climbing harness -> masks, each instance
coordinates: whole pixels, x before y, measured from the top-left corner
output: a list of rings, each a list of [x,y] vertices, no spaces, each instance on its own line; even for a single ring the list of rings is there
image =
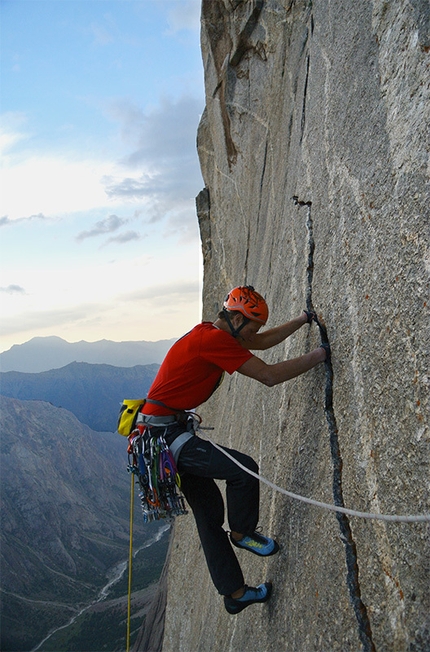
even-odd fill
[[[166,428],[159,434],[160,428],[157,428],[158,434],[151,434],[151,426],[137,422],[136,427],[128,437],[129,443],[128,452],[129,458],[128,471],[137,477],[140,489],[139,493],[144,523],[165,518],[170,518],[187,513],[184,498],[180,491],[181,481],[172,452],[168,446],[165,439]]]

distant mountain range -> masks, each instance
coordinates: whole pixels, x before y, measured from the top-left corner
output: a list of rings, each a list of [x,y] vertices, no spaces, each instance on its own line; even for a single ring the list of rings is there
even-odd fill
[[[1,447],[1,553],[2,609],[1,650],[30,650],[54,627],[66,622],[82,605],[89,604],[107,582],[106,571],[128,557],[129,531],[130,476],[127,472],[126,439],[111,433],[96,433],[81,423],[70,412],[39,401],[24,402],[2,396],[1,401],[2,426]],[[149,529],[137,515],[134,526],[135,544],[141,546],[154,535],[153,523]],[[117,617],[123,630],[125,607]],[[65,647],[54,649],[97,649],[92,647]]]
[[[117,342],[106,340],[91,342],[82,341],[73,343],[68,342],[59,337],[52,336],[50,337],[36,337],[21,345],[13,345],[10,350],[0,353],[0,368],[3,372],[12,371],[18,371],[28,373],[36,373],[63,367],[73,362],[85,362],[93,364],[108,364],[121,367],[131,367],[156,363],[160,364],[169,349],[176,339],[161,340],[153,342],[143,341],[134,341]]]
[[[159,367],[159,364],[142,365],[126,368],[122,368],[106,364],[93,364],[73,362],[62,368],[38,373],[25,373],[13,371],[0,373],[0,395],[23,400],[42,400],[71,411],[80,421],[95,431],[116,432],[118,412],[124,398],[145,398]]]

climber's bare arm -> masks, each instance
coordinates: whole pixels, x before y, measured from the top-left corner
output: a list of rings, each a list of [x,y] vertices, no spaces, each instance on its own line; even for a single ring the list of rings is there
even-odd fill
[[[245,342],[240,342],[244,347],[250,350],[266,350],[282,342],[308,322],[307,313],[303,312],[298,317],[281,325],[253,335]],[[238,338],[240,340],[240,334]]]
[[[238,368],[238,372],[254,379],[269,387],[282,383],[298,376],[308,371],[326,359],[326,351],[322,346],[312,351],[297,358],[269,365],[259,358],[254,356]]]

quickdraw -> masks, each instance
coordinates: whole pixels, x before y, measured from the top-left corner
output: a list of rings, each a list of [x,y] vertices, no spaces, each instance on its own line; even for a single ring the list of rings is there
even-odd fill
[[[129,458],[128,471],[137,476],[140,489],[139,495],[142,509],[144,523],[165,518],[170,519],[179,515],[187,514],[184,498],[180,491],[181,480],[172,454],[166,443],[164,435],[152,436],[150,426],[139,424],[128,437],[129,442],[128,453]]]

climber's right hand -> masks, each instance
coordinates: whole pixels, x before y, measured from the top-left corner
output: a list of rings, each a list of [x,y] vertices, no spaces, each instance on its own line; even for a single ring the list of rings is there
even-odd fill
[[[322,344],[321,342],[320,348],[322,348],[325,350],[326,354],[325,361],[329,361],[331,357],[331,348],[329,343],[327,342],[323,342]]]
[[[303,312],[306,314],[307,319],[307,323],[309,324],[313,321],[317,322],[317,316],[315,312],[313,311],[304,310]]]

